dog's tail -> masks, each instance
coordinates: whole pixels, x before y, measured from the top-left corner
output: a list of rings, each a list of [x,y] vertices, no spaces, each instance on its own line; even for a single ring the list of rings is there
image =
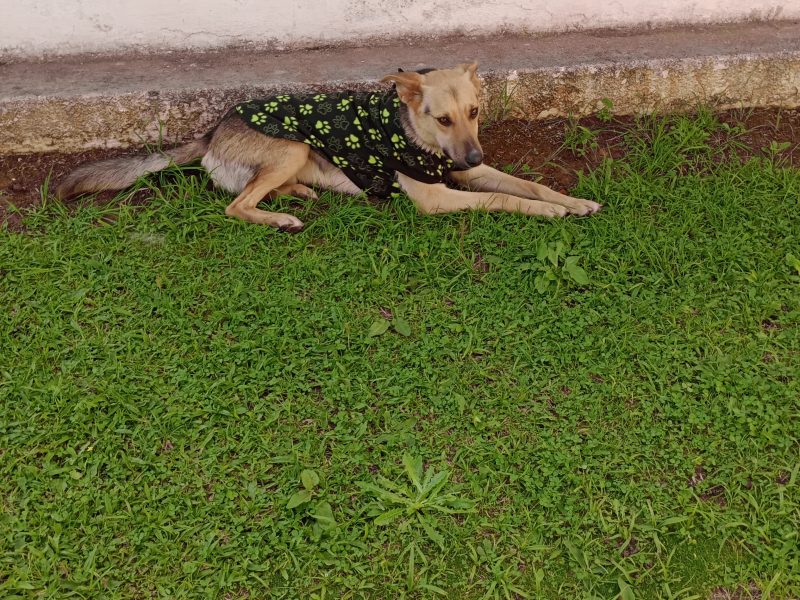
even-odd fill
[[[123,189],[131,185],[141,176],[162,170],[173,164],[181,165],[202,157],[208,150],[211,134],[173,149],[166,153],[154,153],[150,155],[118,158],[83,165],[71,173],[61,182],[56,191],[56,197],[63,199],[81,194]]]

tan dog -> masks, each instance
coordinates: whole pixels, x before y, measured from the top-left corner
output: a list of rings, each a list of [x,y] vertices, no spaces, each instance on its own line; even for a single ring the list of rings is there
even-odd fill
[[[472,209],[511,212],[548,217],[591,214],[601,209],[601,204],[560,194],[540,184],[516,178],[485,165],[478,135],[480,81],[476,75],[477,63],[451,69],[396,73],[381,80],[395,85],[397,91],[370,95],[351,93],[336,105],[342,111],[353,109],[354,99],[364,99],[355,119],[337,121],[344,129],[355,126],[352,145],[367,145],[365,127],[380,118],[387,128],[394,122],[400,135],[391,135],[396,144],[374,142],[382,153],[374,156],[338,155],[312,134],[329,130],[328,120],[315,115],[305,120],[299,115],[322,109],[302,102],[312,102],[310,95],[300,97],[299,114],[286,95],[239,105],[222,119],[219,125],[203,137],[164,154],[109,160],[83,166],[68,176],[56,191],[59,197],[108,190],[124,189],[144,174],[200,158],[217,186],[237,195],[226,209],[226,214],[254,223],[266,224],[290,231],[300,231],[304,223],[290,214],[263,211],[256,206],[263,200],[285,194],[316,199],[313,187],[354,195],[368,190],[361,184],[371,168],[393,178],[392,187],[404,191],[424,215]],[[407,166],[416,156],[421,163],[429,158],[435,164],[446,165],[444,173],[426,175]],[[274,119],[270,111],[288,111],[282,121]],[[452,182],[469,191],[448,188],[444,181]],[[354,162],[360,164],[360,177],[353,174]],[[313,101],[325,101],[326,94],[316,94]],[[380,101],[390,108],[381,113]],[[414,152],[406,151],[404,138]],[[397,115],[388,115],[393,106]]]

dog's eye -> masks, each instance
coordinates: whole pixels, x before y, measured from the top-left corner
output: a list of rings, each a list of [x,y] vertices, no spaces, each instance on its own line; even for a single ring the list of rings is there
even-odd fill
[[[437,119],[437,120],[441,125],[446,126],[450,126],[452,123],[451,119],[447,116],[443,116],[438,118]]]
[[[470,119],[474,119],[477,118],[479,111],[480,110],[476,107],[474,107],[470,112]]]

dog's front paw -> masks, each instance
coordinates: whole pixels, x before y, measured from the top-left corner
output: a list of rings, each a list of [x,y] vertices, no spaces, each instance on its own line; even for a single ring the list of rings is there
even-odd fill
[[[569,212],[576,215],[583,216],[594,214],[602,209],[602,205],[592,201],[581,199],[576,199],[577,201],[575,206],[569,208]]]

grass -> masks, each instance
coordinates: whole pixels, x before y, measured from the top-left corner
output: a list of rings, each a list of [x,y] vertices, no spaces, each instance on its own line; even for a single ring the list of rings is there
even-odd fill
[[[707,598],[716,589],[759,589],[762,597],[791,598],[800,594],[799,394],[800,352],[800,172],[781,163],[778,152],[743,163],[730,157],[735,138],[713,145],[723,128],[709,112],[693,117],[647,117],[623,136],[624,154],[581,176],[576,194],[602,200],[606,210],[591,218],[547,221],[484,213],[420,217],[404,199],[381,206],[326,195],[320,204],[280,200],[309,226],[294,237],[224,218],[225,197],[178,170],[151,179],[153,200],[145,207],[47,204],[25,215],[26,233],[2,232],[0,257],[0,594],[5,598],[435,598]]]

